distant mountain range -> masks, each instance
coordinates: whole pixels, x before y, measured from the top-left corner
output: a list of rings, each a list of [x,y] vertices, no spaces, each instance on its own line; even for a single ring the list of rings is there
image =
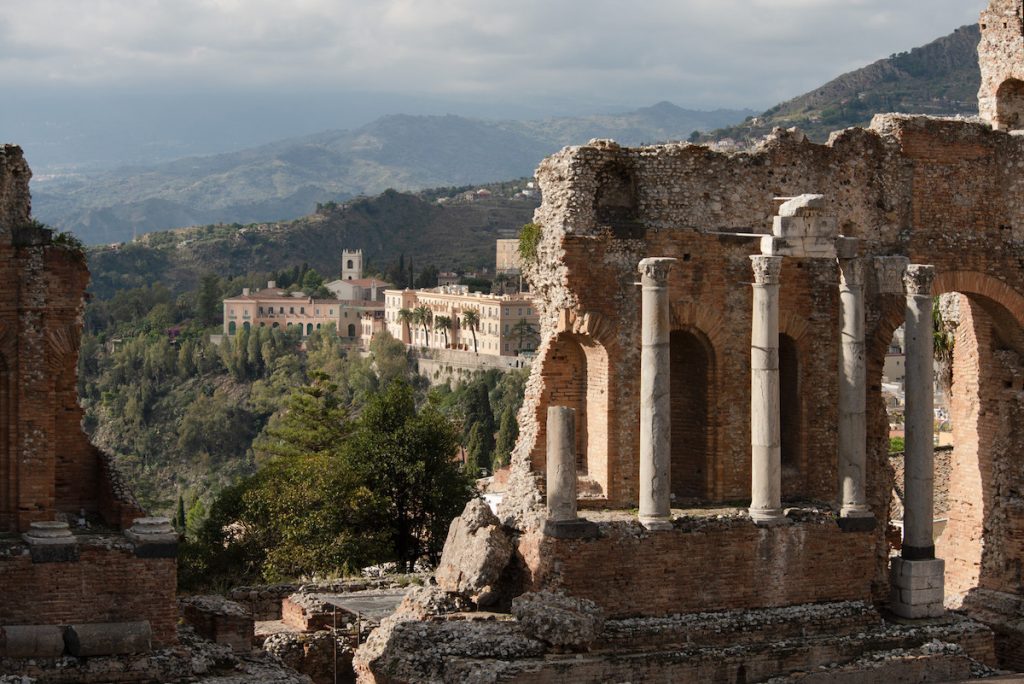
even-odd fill
[[[831,132],[853,126],[866,126],[875,113],[898,112],[946,116],[977,114],[977,95],[980,85],[980,72],[977,58],[980,30],[976,24],[959,28],[951,34],[921,47],[880,60],[866,67],[845,74],[810,92],[780,104],[740,124],[716,130],[702,137],[707,140],[728,138],[747,140],[760,138],[776,127],[798,127],[818,142],[826,140]]]
[[[483,183],[532,175],[540,160],[566,145],[584,143],[593,137],[612,138],[629,145],[687,138],[696,130],[708,130],[738,122],[753,112],[736,110],[692,111],[664,102],[626,114],[531,121],[488,121],[452,116],[386,116],[353,131],[328,131],[232,153],[188,158],[156,165],[42,179],[33,183],[34,213],[41,221],[75,233],[88,244],[117,243],[138,234],[174,227],[216,223],[244,223],[290,219],[310,213],[318,203],[380,193],[389,188],[404,190]]]

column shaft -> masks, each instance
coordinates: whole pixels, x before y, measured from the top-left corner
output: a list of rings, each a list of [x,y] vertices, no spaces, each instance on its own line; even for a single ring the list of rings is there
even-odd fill
[[[751,441],[752,471],[750,516],[756,523],[769,524],[785,521],[781,505],[781,444],[780,433],[778,295],[782,257],[757,255],[751,257],[755,278],[753,286],[753,306],[751,348]]]
[[[910,560],[934,558],[933,525],[933,473],[934,453],[933,430],[934,376],[932,299],[930,291],[935,269],[931,266],[909,265],[904,279],[907,288],[905,334],[905,481],[903,558]]]
[[[640,418],[640,494],[639,519],[649,529],[671,529],[670,493],[671,425],[670,378],[668,273],[674,258],[649,258],[641,261],[639,267],[642,277],[642,328]]]
[[[548,520],[554,522],[568,522],[577,520],[577,481],[575,451],[575,409],[559,406],[549,406],[546,426],[547,442],[546,459]]]
[[[864,324],[863,265],[859,258],[839,259],[841,275],[840,284],[840,304],[842,321],[840,357],[838,442],[839,440],[839,471],[842,497],[841,514],[842,518],[870,518],[872,514],[867,504],[865,482],[866,454],[866,425],[865,392],[866,378]]]

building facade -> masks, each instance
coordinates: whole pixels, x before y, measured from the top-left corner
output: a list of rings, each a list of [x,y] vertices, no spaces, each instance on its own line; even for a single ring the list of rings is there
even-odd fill
[[[332,328],[338,332],[339,336],[353,340],[361,340],[363,336],[363,318],[368,317],[373,327],[373,321],[378,321],[377,329],[383,329],[383,304],[377,301],[359,300],[317,299],[292,295],[276,287],[275,282],[269,281],[267,289],[251,292],[247,287],[240,296],[224,299],[223,334],[231,336],[243,330],[262,327],[290,329],[298,329],[304,338],[318,330]]]
[[[493,295],[469,292],[467,286],[444,286],[425,290],[386,290],[385,295],[385,324],[391,335],[411,346],[455,349],[496,356],[514,356],[536,348],[539,316],[530,294],[506,295]],[[402,310],[412,312],[422,305],[431,311],[432,322],[425,326],[405,319]],[[448,317],[452,324],[451,330],[443,331],[435,328],[438,317]],[[474,328],[466,324],[466,313],[471,311],[477,314],[478,322]]]

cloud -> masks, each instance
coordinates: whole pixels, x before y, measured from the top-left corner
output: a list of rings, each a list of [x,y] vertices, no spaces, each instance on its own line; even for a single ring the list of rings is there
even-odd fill
[[[35,0],[0,2],[0,85],[15,87],[41,83],[91,87],[160,86],[172,89],[193,86],[255,89],[304,88],[459,97],[501,101],[557,99],[639,105],[665,99],[692,106],[767,106],[813,87],[849,69],[929,41],[976,20],[984,0],[519,0],[289,0]]]

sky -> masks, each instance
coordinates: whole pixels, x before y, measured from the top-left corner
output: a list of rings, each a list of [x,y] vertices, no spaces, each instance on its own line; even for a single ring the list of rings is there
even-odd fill
[[[162,120],[182,119],[191,130],[221,130],[205,144],[228,146],[330,128],[355,127],[385,113],[452,113],[493,118],[531,118],[629,110],[664,100],[693,109],[748,108],[760,111],[882,57],[921,45],[976,20],[985,0],[516,0],[4,0],[0,0],[0,83],[6,104],[0,107],[0,139],[19,133],[35,141],[57,132],[75,138],[104,127],[143,137],[157,146],[187,136]]]

